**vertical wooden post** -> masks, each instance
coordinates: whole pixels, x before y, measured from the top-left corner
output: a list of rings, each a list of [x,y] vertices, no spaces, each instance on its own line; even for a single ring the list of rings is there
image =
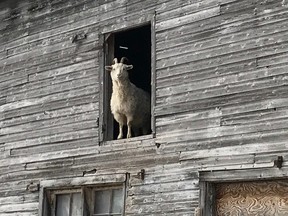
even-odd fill
[[[100,136],[99,134],[100,139],[99,141],[101,142],[105,140],[112,140],[113,138],[114,131],[113,122],[113,117],[110,110],[110,99],[112,92],[112,83],[111,81],[109,72],[105,71],[105,65],[111,65],[112,61],[114,57],[114,35],[112,34],[109,34],[105,35],[101,35],[100,40],[101,43],[102,41],[103,47],[102,56],[98,59],[100,59],[100,74],[99,78],[100,88],[100,117],[99,122]]]
[[[215,188],[213,184],[214,183],[206,182],[200,182],[200,202],[199,206],[201,211],[200,214],[200,215],[204,215],[215,216]]]
[[[156,20],[156,10],[153,17],[153,18],[151,22],[151,128],[153,136],[154,138],[156,134],[156,124],[154,111],[156,104],[156,34],[155,30]]]

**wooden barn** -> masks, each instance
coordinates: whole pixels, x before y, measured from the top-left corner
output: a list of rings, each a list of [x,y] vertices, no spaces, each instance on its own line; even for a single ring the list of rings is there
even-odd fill
[[[274,216],[288,216],[288,0],[92,0],[1,0],[0,5],[0,216],[110,216],[124,215],[149,216],[164,215],[171,216],[249,216],[253,215]],[[110,65],[114,57],[120,59],[125,55],[134,68],[129,73],[130,81],[150,94],[151,102],[151,133],[130,138],[116,139],[119,128],[112,116],[109,103],[112,90],[110,74],[104,67]]]

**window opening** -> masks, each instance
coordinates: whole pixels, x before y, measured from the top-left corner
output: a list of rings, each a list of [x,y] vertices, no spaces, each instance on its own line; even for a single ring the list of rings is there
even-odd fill
[[[128,63],[133,65],[133,69],[129,71],[129,79],[133,84],[142,89],[150,94],[150,100],[151,98],[151,25],[149,24],[144,26],[110,34],[106,40],[105,59],[105,65],[111,65],[114,58],[118,58],[118,63],[122,57],[126,57],[128,59]],[[116,140],[119,132],[119,125],[114,119],[112,115],[110,105],[110,101],[112,93],[112,84],[110,76],[110,73],[105,71],[104,78],[104,91],[108,91],[104,95],[104,111],[103,115],[104,119],[103,122],[104,130],[102,127],[102,132],[105,133],[103,139],[106,140]],[[123,134],[125,139],[127,132],[127,127],[125,125]],[[135,132],[132,127],[132,137],[135,137]],[[143,131],[138,131],[141,133],[138,135],[144,135]],[[148,134],[152,133],[150,129]],[[150,118],[150,126],[151,124],[151,116]]]

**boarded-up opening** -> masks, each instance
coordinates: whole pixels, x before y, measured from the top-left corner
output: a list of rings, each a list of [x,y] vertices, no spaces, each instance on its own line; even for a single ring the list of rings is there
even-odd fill
[[[230,183],[221,183],[215,184],[215,198],[216,216],[253,216],[257,215],[266,216],[288,216],[288,181],[280,180],[278,181],[262,181],[252,182]]]

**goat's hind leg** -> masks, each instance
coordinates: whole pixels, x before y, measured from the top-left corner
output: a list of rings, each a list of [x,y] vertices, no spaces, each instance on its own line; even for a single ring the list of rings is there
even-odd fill
[[[128,120],[127,123],[128,129],[127,134],[127,138],[131,138],[132,136],[132,126],[131,121]]]
[[[123,137],[123,124],[119,123],[119,133],[117,139],[122,139]]]

